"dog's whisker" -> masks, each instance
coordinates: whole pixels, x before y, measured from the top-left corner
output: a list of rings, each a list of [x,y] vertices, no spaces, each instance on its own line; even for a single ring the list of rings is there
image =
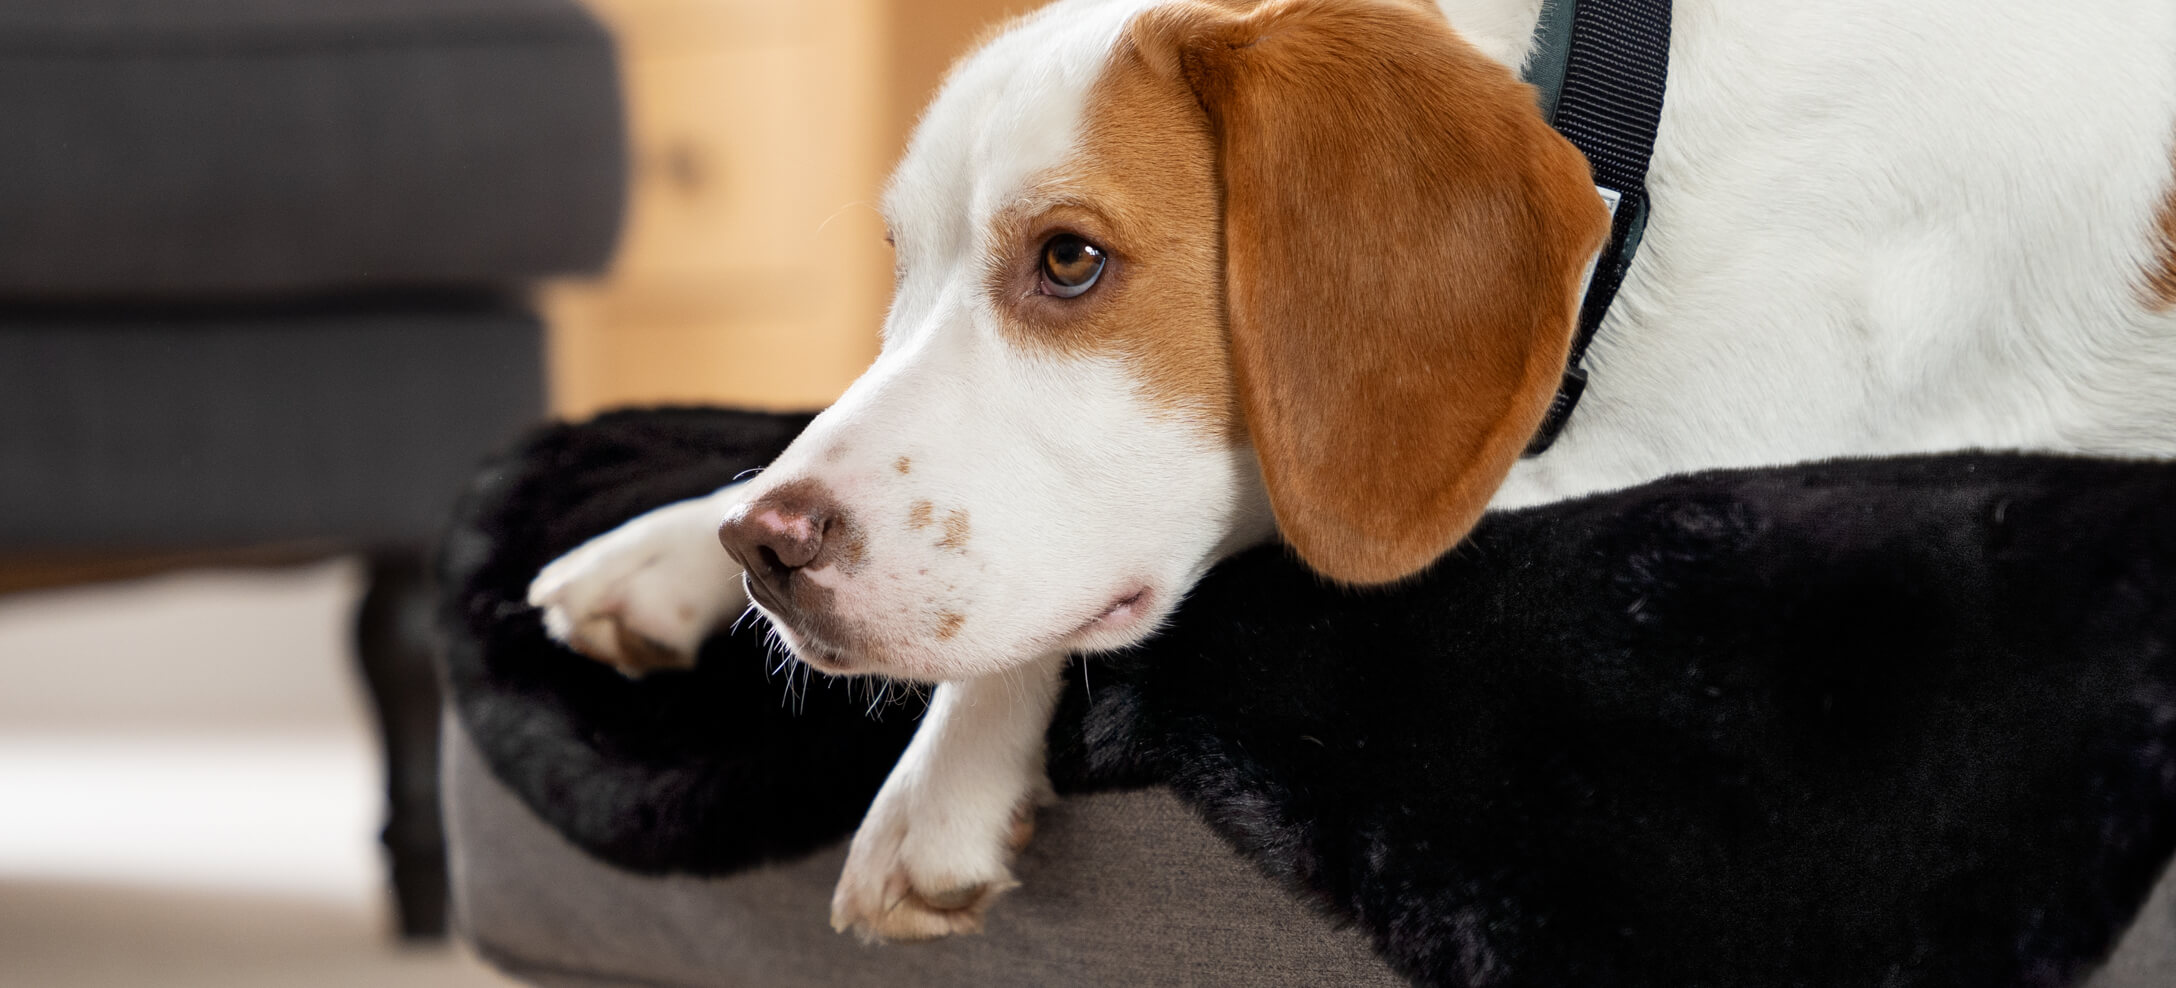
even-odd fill
[[[1027,667],[1013,667],[1005,671],[1005,682],[1010,701],[1017,705],[1026,705],[1031,703],[1031,687],[1024,677],[1027,672]]]
[[[881,218],[881,213],[872,202],[865,200],[856,200],[842,205],[822,221],[816,229],[816,233],[821,234],[828,226],[832,222],[846,213],[857,208],[865,208],[876,214]]]
[[[781,692],[780,709],[787,709],[795,694],[795,682],[798,672],[794,658],[789,654],[781,659],[778,667],[785,675],[784,687]]]
[[[893,700],[892,691],[895,682],[888,678],[877,678],[870,682],[870,701],[864,715],[873,717],[878,716],[881,709],[889,704],[897,702]]]
[[[796,660],[796,656],[786,646],[776,627],[766,628],[763,641],[767,660],[773,658],[777,660],[775,665],[766,661],[767,678],[774,678],[782,672],[787,672],[787,686],[790,693],[792,682],[792,674],[788,669]]]

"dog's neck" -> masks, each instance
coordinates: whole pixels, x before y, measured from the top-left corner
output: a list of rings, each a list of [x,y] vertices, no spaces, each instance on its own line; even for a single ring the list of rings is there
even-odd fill
[[[1453,27],[1486,56],[1505,65],[1515,72],[1521,71],[1532,50],[1545,0],[1433,0]]]

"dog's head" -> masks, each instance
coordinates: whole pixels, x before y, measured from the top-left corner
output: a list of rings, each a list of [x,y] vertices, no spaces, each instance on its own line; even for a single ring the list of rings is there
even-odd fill
[[[880,358],[751,488],[720,537],[748,570],[750,591],[800,657],[825,670],[941,680],[984,674],[1053,650],[1121,647],[1145,636],[1220,555],[1279,531],[1305,562],[1335,581],[1394,581],[1426,566],[1472,526],[1537,425],[1562,373],[1583,268],[1607,227],[1583,158],[1539,119],[1530,89],[1465,43],[1430,6],[1381,0],[1064,0],[1017,23],[958,66],[921,123],[885,200],[899,271]]]

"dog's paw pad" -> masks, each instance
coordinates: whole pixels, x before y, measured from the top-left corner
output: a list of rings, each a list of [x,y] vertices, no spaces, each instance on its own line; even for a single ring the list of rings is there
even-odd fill
[[[877,809],[857,835],[832,902],[831,924],[838,932],[852,932],[866,942],[910,941],[981,932],[989,909],[1000,896],[1019,886],[1008,865],[1032,830],[1033,810],[1030,805],[1014,815],[1009,827],[989,835],[989,839],[936,844],[907,840],[910,828],[906,820]]]
[[[899,888],[879,909],[858,911],[850,906],[833,908],[832,926],[838,932],[851,932],[867,943],[906,942],[982,933],[990,906],[1003,894],[1019,885],[1009,878],[924,892],[910,888]]]

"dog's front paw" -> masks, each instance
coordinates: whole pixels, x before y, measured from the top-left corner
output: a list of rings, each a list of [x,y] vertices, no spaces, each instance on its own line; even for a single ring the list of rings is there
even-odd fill
[[[1033,834],[1035,799],[1023,800],[995,827],[955,814],[930,813],[906,804],[908,793],[882,792],[855,836],[832,902],[831,925],[839,932],[852,931],[866,942],[907,941],[982,932],[986,911],[1000,895],[1018,886],[1009,864]]]
[[[529,587],[528,602],[542,610],[546,632],[572,649],[633,676],[660,669],[690,666],[700,643],[727,615],[745,606],[740,570],[716,540],[716,528],[724,510],[715,495],[662,507],[595,538],[545,567]]]

